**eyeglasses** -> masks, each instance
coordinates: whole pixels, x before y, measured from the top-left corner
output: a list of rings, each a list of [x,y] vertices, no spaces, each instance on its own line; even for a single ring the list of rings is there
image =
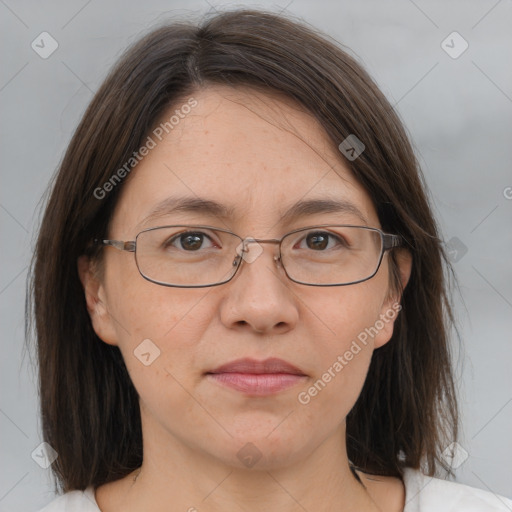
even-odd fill
[[[402,239],[399,235],[387,234],[376,228],[348,225],[322,225],[302,228],[289,232],[280,239],[265,239],[243,238],[227,230],[210,226],[174,225],[146,229],[138,233],[134,241],[94,239],[97,244],[135,253],[136,266],[143,278],[159,285],[174,287],[192,288],[216,286],[226,283],[235,276],[243,260],[251,264],[264,251],[260,244],[267,243],[279,244],[279,254],[273,257],[276,263],[281,265],[289,279],[300,284],[312,286],[338,286],[354,284],[368,280],[377,273],[385,252],[402,244]]]

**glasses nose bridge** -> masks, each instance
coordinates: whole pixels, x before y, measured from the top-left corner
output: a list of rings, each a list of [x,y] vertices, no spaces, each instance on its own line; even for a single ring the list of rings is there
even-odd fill
[[[264,243],[273,244],[277,244],[279,251],[278,256],[274,255],[274,261],[279,264],[281,263],[281,245],[282,239],[258,239],[251,237],[247,237],[243,239],[243,244],[244,250],[246,249],[248,244],[253,243],[263,244]]]
[[[281,242],[281,240],[277,239],[257,239],[249,237],[245,239],[248,242],[267,243],[274,243],[280,244]]]

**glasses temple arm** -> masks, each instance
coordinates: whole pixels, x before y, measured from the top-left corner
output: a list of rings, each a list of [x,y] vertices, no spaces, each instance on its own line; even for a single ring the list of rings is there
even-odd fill
[[[393,248],[401,246],[403,242],[403,238],[399,235],[391,234],[383,234],[383,249],[384,251],[389,250]]]

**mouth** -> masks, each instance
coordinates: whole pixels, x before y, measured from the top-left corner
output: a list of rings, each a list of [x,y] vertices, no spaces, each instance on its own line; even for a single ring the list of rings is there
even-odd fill
[[[215,369],[205,373],[206,377],[219,384],[230,388],[247,395],[254,396],[263,396],[277,393],[283,391],[303,382],[308,376],[301,370],[295,366],[283,360],[275,358],[267,359],[263,361],[259,361],[252,359],[244,358],[222,365]]]

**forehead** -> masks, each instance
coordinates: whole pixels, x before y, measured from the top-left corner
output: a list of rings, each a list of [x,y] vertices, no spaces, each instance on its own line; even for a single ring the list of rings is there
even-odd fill
[[[306,112],[290,100],[272,93],[263,93],[252,89],[212,86],[190,94],[167,111],[159,122],[160,131],[149,133],[156,144],[134,169],[124,185],[113,223],[125,229],[142,226],[149,215],[170,197],[187,197],[191,199],[207,199],[226,206],[234,228],[237,223],[249,221],[253,227],[274,225],[282,219],[294,220],[285,215],[288,209],[300,201],[328,199],[355,205],[369,222],[375,224],[376,216],[372,203],[362,186],[357,182],[323,129],[312,114]],[[191,108],[181,108],[186,104],[195,106]]]

